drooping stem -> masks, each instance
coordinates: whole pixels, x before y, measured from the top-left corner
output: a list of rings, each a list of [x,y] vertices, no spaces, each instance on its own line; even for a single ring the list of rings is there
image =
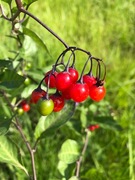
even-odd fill
[[[91,57],[92,56],[89,56],[83,67],[83,69],[82,69],[80,77],[78,81],[82,83],[83,83],[83,78],[84,72],[89,61],[90,61]]]
[[[79,177],[81,165],[83,158],[84,155],[86,151],[88,145],[89,139],[89,132],[90,131],[86,130],[86,136],[84,144],[81,155],[79,159],[76,163],[77,164],[76,167],[76,173],[75,175],[78,179]]]

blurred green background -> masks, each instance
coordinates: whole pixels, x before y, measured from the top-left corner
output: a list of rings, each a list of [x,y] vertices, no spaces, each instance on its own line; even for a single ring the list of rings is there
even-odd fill
[[[135,24],[135,0],[124,1],[126,0],[101,0],[70,0],[66,1],[58,0],[48,0],[44,1],[40,0],[30,5],[32,6],[28,10],[46,24],[66,42],[69,46],[76,46],[91,52],[93,56],[101,58],[104,60],[107,69],[106,84],[107,93],[105,99],[99,104],[93,102],[89,104],[89,101],[81,105],[78,109],[73,119],[83,121],[83,118],[88,120],[94,118],[91,113],[85,114],[88,110],[101,114],[105,117],[109,115],[112,117],[122,126],[123,130],[119,132],[115,132],[108,129],[102,128],[93,135],[89,147],[86,157],[86,161],[82,168],[82,180],[91,180],[105,179],[110,180],[135,180],[135,94]],[[35,52],[32,51],[28,51],[25,58],[32,64],[32,72],[39,68],[40,76],[51,67],[59,55],[64,50],[64,46],[54,37],[36,22],[32,19],[30,19],[27,27],[28,27],[39,35],[45,43],[49,51],[49,54],[43,49],[37,46]],[[38,164],[38,168],[39,174],[42,174],[39,179],[46,179],[55,180],[54,175],[57,165],[53,163],[57,158],[54,155],[58,149],[54,149],[58,141],[61,145],[63,139],[79,137],[73,133],[76,129],[70,129],[70,125],[65,125],[60,131],[56,138],[57,142],[54,142],[53,138],[46,141],[46,146],[45,153],[47,153],[47,159],[42,161],[46,165]],[[16,48],[16,44],[13,39],[9,39],[7,35],[10,35],[11,27],[10,23],[0,19],[0,59],[5,59],[9,57],[15,57],[13,52]],[[84,63],[81,56],[77,59],[76,67],[80,70]],[[6,179],[7,177],[4,172],[0,172],[1,177]],[[36,156],[41,160],[41,152]],[[43,151],[43,144],[39,149]],[[39,79],[35,74],[35,79]],[[29,46],[25,48],[29,50]]]

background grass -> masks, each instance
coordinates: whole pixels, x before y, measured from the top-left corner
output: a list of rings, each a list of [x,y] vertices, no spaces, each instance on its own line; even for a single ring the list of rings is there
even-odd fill
[[[116,132],[102,128],[93,135],[86,155],[85,166],[83,165],[81,172],[82,176],[82,180],[90,179],[125,180],[134,180],[135,176],[135,110],[135,98],[134,94],[135,90],[135,17],[134,9],[135,5],[135,1],[131,0],[127,1],[123,0],[101,0],[103,1],[95,0],[87,1],[89,0],[70,0],[66,1],[58,0],[52,0],[42,1],[40,0],[32,5],[29,10],[31,12],[50,27],[55,32],[70,46],[76,46],[88,50],[95,56],[103,59],[107,67],[107,72],[106,83],[107,93],[104,101],[98,104],[86,102],[87,106],[84,103],[76,113],[74,117],[74,121],[85,118],[89,121],[91,113],[83,114],[83,109],[92,111],[94,106],[101,114],[110,115],[122,126],[123,130],[120,132]],[[71,129],[69,124],[60,129],[56,137],[56,142],[53,137],[43,142],[39,148],[40,153],[36,155],[37,161],[43,160],[42,163],[38,163],[37,169],[39,173],[39,179],[55,179],[56,166],[57,157],[54,156],[59,150],[54,148],[59,141],[60,146],[65,139],[70,138],[80,138],[74,133],[75,129]],[[51,66],[59,55],[64,50],[64,46],[48,32],[33,20],[29,19],[28,27],[39,35],[45,43],[51,55],[51,56],[44,50],[38,47],[36,54],[27,56],[27,60],[31,62],[33,70],[37,68],[41,70],[41,74]],[[0,19],[0,46],[0,58],[2,59],[15,56],[12,52],[16,47],[14,40],[9,41],[9,38],[5,35],[9,35],[11,27],[10,24],[2,19]],[[80,71],[84,62],[81,55],[78,57],[76,66]],[[8,179],[8,171],[0,172],[0,176],[4,179]]]

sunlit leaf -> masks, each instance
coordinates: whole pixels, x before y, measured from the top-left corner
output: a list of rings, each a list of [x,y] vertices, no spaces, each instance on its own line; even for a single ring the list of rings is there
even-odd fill
[[[42,118],[41,122],[42,121],[44,121],[44,127],[42,123],[40,124],[42,125],[37,125],[36,132],[36,134],[40,135],[39,139],[40,138],[45,138],[47,136],[53,135],[51,134],[54,133],[56,129],[57,129],[61,126],[65,124],[73,115],[75,110],[75,103],[72,101],[67,101],[64,108],[60,112],[56,112],[52,113],[46,117]],[[40,134],[41,132],[41,136]]]
[[[79,151],[79,147],[78,143],[74,140],[69,139],[67,140],[63,143],[60,151],[58,155],[59,159],[65,163],[68,164],[70,164],[76,161],[77,161],[77,158],[78,160],[80,154]]]
[[[21,164],[18,160],[18,154],[17,149],[15,145],[10,139],[6,138],[6,136],[0,136],[0,162],[9,164],[15,166],[17,168],[22,169],[28,176],[28,173],[24,166],[22,165]]]
[[[37,45],[41,48],[42,48],[47,51],[48,55],[49,53],[49,49],[48,51],[47,47],[43,41],[39,36],[40,35],[38,35],[33,31],[32,30],[25,27],[23,27],[23,33],[28,36],[32,38],[33,40],[34,41],[35,41]]]
[[[36,139],[38,139],[42,133],[43,132],[45,131],[45,125],[44,127],[45,121],[47,116],[41,116],[41,118],[40,118],[36,127],[34,135],[35,135]]]
[[[23,44],[24,53],[26,56],[30,56],[34,55],[37,51],[37,47],[35,42],[34,42],[32,38],[26,35],[24,39]]]
[[[24,82],[25,78],[19,75],[14,71],[8,70],[7,70],[1,74],[0,75],[0,88],[4,88],[3,87],[8,89],[12,89],[17,88]]]
[[[58,166],[59,167],[57,167],[59,171],[61,174],[61,175],[65,176],[65,172],[68,166],[66,162],[65,164],[63,161],[59,161]]]
[[[34,3],[35,1],[39,1],[37,0],[24,0],[22,1],[28,5]]]
[[[12,0],[2,0],[3,2],[7,2],[5,3],[11,4]]]

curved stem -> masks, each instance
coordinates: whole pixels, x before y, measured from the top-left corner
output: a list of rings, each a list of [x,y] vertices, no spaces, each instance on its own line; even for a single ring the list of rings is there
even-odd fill
[[[72,53],[71,53],[67,63],[65,69],[65,71],[68,71],[70,61],[73,55],[73,63],[72,64],[76,63],[75,62],[75,55],[73,50],[72,49]]]
[[[81,73],[80,78],[78,81],[81,82],[83,82],[83,78],[84,72],[88,63],[88,62],[91,58],[91,57],[90,55],[85,63]]]

